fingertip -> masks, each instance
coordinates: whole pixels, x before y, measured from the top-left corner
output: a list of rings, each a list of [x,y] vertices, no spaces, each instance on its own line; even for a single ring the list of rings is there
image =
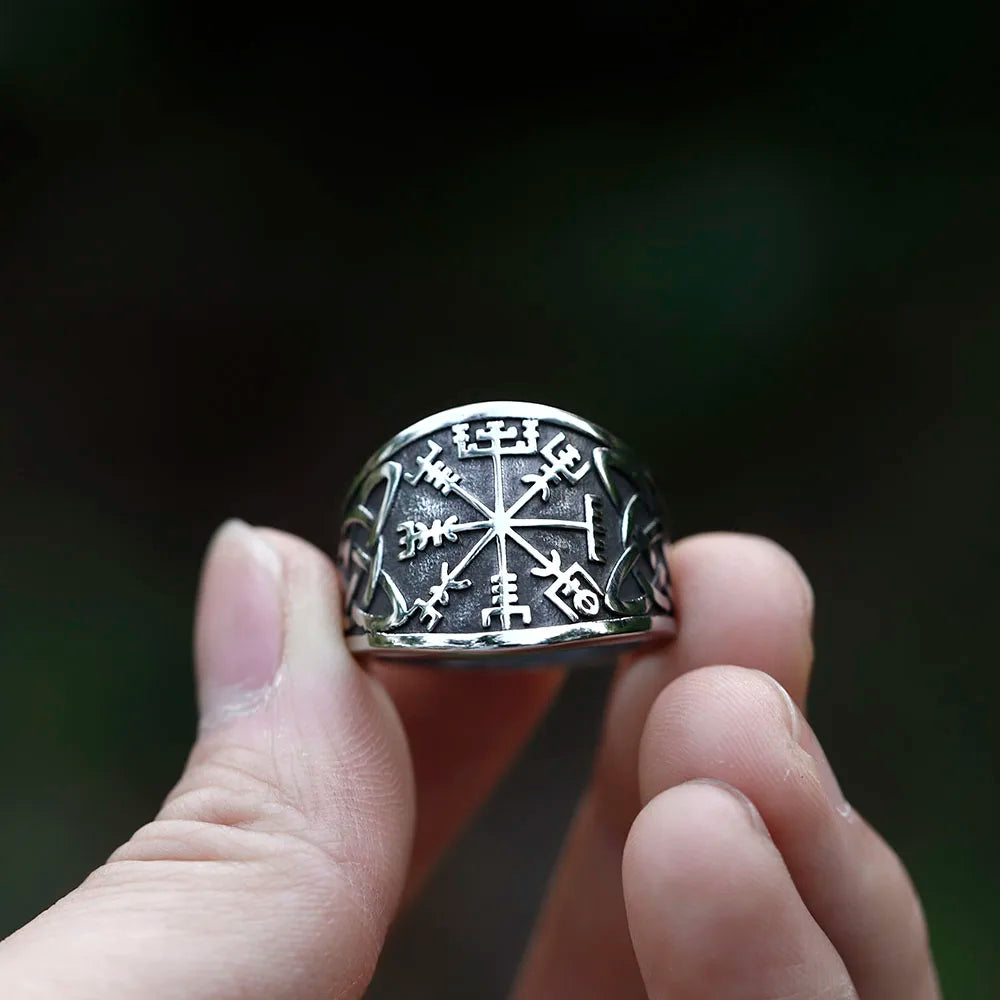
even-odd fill
[[[679,623],[676,651],[669,655],[697,666],[735,662],[767,672],[778,679],[800,704],[804,699],[813,657],[812,633],[814,594],[803,569],[791,554],[779,544],[762,536],[715,531],[690,537],[678,542],[671,553],[678,607]]]
[[[636,817],[628,836],[623,857],[623,877],[628,898],[630,885],[634,893],[669,893],[684,888],[694,890],[698,885],[708,888],[718,876],[717,855],[739,850],[739,842],[750,833],[770,839],[760,814],[748,797],[724,781],[698,778],[660,792],[647,802]]]
[[[688,567],[692,561],[722,561],[732,572],[742,565],[749,574],[777,575],[787,582],[789,590],[798,593],[800,612],[810,621],[814,608],[814,593],[807,574],[798,560],[789,550],[776,540],[761,534],[712,530],[680,539],[671,546],[670,553],[672,564]]]
[[[278,553],[282,560],[288,584],[288,600],[286,604],[286,660],[295,660],[297,673],[303,675],[311,670],[329,676],[333,674],[352,674],[359,669],[358,661],[348,647],[344,630],[342,587],[339,575],[330,557],[316,545],[294,534],[270,527],[256,527],[254,532]]]
[[[807,574],[796,556],[778,541],[768,536],[747,532],[713,531],[696,534],[679,540],[673,547],[675,557],[690,558],[690,551],[696,550],[700,558],[705,558],[705,553],[714,552],[717,556],[733,563],[740,561],[752,567],[773,569],[789,580],[792,587],[797,588],[801,599],[801,608],[807,617],[812,615],[814,604],[814,593]]]
[[[794,764],[797,778],[814,785],[819,800],[821,790],[797,745],[803,720],[787,691],[770,675],[755,669],[725,665],[713,665],[694,670],[675,680],[658,695],[649,713],[639,744],[639,783],[642,801],[648,801],[668,787],[700,776],[725,781],[751,792],[773,781]]]
[[[748,996],[832,996],[857,998],[842,961],[805,906],[753,803],[739,791],[721,781],[691,780],[660,793],[643,808],[632,827],[624,852],[622,874],[629,929],[650,1000],[711,996],[715,1000],[740,1000]]]
[[[299,581],[301,587],[319,588],[327,602],[325,616],[333,618],[342,636],[343,622],[340,577],[330,556],[318,546],[299,536],[283,530],[264,526],[254,526],[253,532],[280,556],[288,576]]]
[[[730,983],[743,978],[745,986],[754,986],[748,970],[764,960],[762,952],[750,959],[741,955],[761,919],[769,919],[781,894],[789,889],[775,880],[775,871],[782,866],[755,810],[744,796],[722,783],[691,781],[661,792],[640,811],[630,831],[623,856],[622,875],[626,912],[635,953],[651,997],[694,996],[688,990],[696,983],[699,996],[728,997]]]

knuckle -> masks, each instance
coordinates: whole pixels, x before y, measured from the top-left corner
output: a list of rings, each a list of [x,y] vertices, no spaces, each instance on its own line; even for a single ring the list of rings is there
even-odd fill
[[[305,840],[286,835],[216,825],[208,822],[157,819],[139,831],[76,891],[87,897],[88,912],[176,914],[177,927],[216,927],[222,937],[235,937],[270,954],[272,937],[281,955],[296,952],[296,972],[310,979],[322,973],[330,982],[331,996],[359,996],[373,975],[384,940],[386,923],[383,916],[373,911],[348,869]]]
[[[284,793],[272,760],[253,748],[228,746],[214,751],[205,758],[193,761],[178,784],[168,796],[159,815],[160,819],[192,820],[223,827],[251,828],[263,825],[299,826],[306,823],[306,818],[294,800]]]
[[[155,819],[134,833],[127,843],[118,848],[92,878],[92,885],[129,890],[137,884],[171,886],[193,882],[198,886],[209,885],[242,898],[249,893],[279,894],[307,912],[338,916],[337,926],[350,926],[356,939],[351,946],[359,956],[370,956],[372,967],[379,951],[389,902],[381,885],[377,838],[364,836],[356,816],[344,823],[317,822],[307,809],[287,793],[271,762],[251,748],[227,747],[191,764]],[[214,874],[191,863],[212,863]]]

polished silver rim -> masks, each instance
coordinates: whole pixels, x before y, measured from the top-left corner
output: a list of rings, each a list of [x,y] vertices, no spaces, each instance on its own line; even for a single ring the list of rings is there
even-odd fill
[[[371,455],[351,484],[347,493],[348,501],[371,470],[407,446],[449,424],[504,418],[515,412],[519,417],[536,419],[572,429],[605,442],[610,446],[634,456],[631,447],[620,438],[600,426],[567,411],[543,404],[514,401],[489,401],[456,407],[431,415],[416,422],[394,436]]]
[[[415,652],[429,652],[445,655],[505,653],[524,648],[538,649],[555,646],[562,647],[600,644],[613,644],[633,640],[647,632],[666,637],[676,633],[675,620],[667,616],[642,616],[616,620],[557,627],[526,628],[513,632],[452,633],[423,635],[403,633],[394,634],[376,633],[349,637],[347,645],[353,652],[378,652],[384,655],[404,655]]]

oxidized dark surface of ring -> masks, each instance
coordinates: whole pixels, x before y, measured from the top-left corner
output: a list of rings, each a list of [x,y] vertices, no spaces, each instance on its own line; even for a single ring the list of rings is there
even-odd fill
[[[373,455],[351,485],[345,507],[338,558],[343,580],[347,642],[353,651],[436,659],[444,664],[472,666],[523,665],[555,658],[585,660],[595,647],[672,634],[675,624],[661,508],[651,477],[626,444],[590,422],[558,409],[531,403],[491,402],[464,406],[433,415],[402,431]]]

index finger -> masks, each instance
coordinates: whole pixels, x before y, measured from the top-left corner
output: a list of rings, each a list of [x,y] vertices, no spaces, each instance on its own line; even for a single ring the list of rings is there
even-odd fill
[[[689,537],[673,547],[670,558],[678,611],[677,640],[624,661],[611,691],[602,740],[591,784],[580,805],[529,951],[516,995],[520,1000],[569,995],[579,1000],[613,995],[621,1000],[646,996],[631,944],[625,910],[621,877],[622,856],[628,831],[639,810],[638,753],[640,737],[652,704],[664,686],[681,674],[714,663],[738,663],[770,673],[801,703],[805,700],[812,659],[812,592],[800,567],[786,551],[769,540],[745,535],[719,533]]]

